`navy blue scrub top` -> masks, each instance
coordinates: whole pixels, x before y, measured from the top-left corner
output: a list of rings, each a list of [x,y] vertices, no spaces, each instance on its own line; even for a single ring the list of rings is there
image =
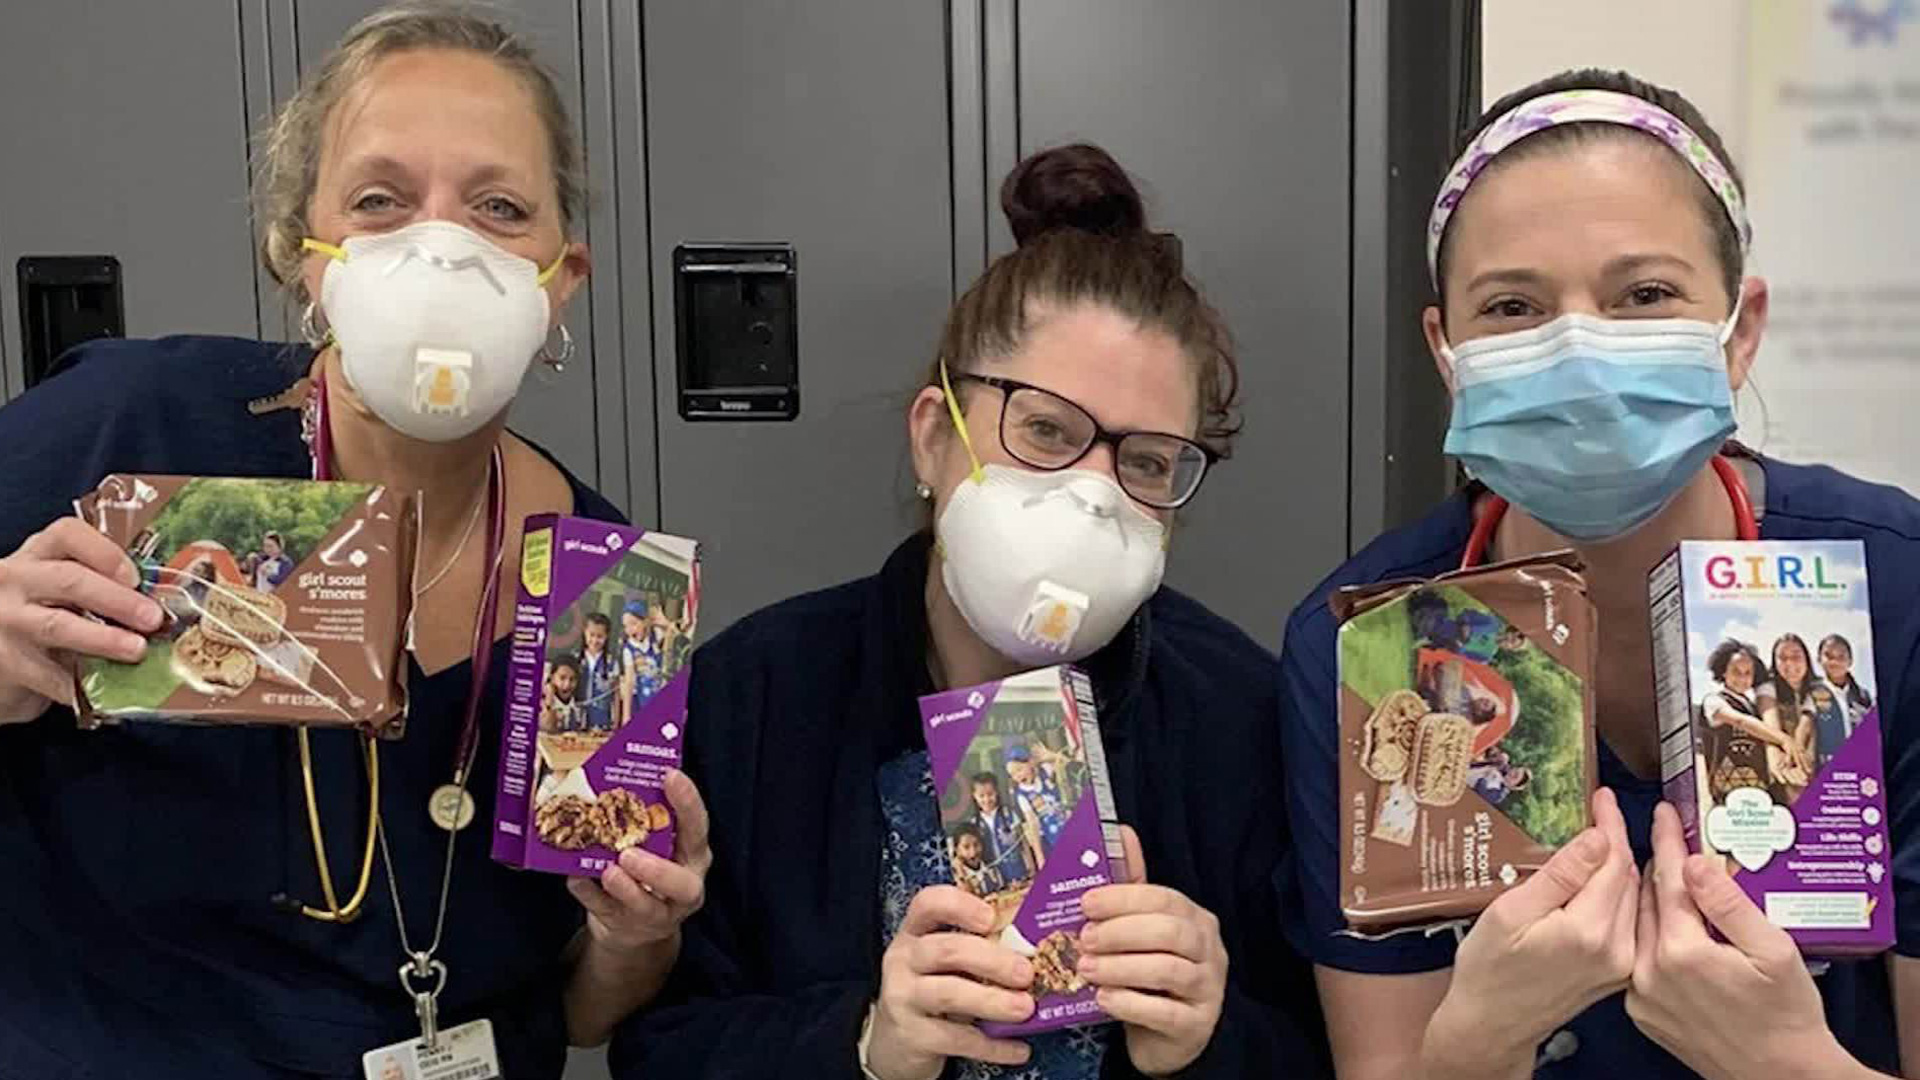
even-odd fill
[[[1296,848],[1294,859],[1279,874],[1285,930],[1293,945],[1318,965],[1361,973],[1414,973],[1450,967],[1456,943],[1452,935],[1403,935],[1371,942],[1341,935],[1336,697],[1335,621],[1326,604],[1331,591],[1342,586],[1449,572],[1459,567],[1473,522],[1470,499],[1462,493],[1416,524],[1383,535],[1338,570],[1296,609],[1288,623],[1281,667],[1284,759]],[[1765,477],[1761,537],[1768,540],[1861,539],[1867,550],[1875,667],[1881,694],[1896,897],[1897,951],[1920,957],[1920,673],[1913,656],[1920,637],[1920,502],[1897,488],[1870,484],[1827,468],[1758,460]],[[1593,1006],[1542,1046],[1536,1076],[1553,1079],[1629,1077],[1661,1080],[1695,1075],[1642,1035],[1625,1014],[1622,993]],[[1897,1041],[1885,959],[1835,963],[1819,980],[1830,1026],[1844,1046],[1864,1063],[1897,1075]],[[1635,776],[1601,743],[1598,777],[1619,796],[1637,858],[1648,859],[1652,810],[1660,798],[1660,783]]]
[[[352,925],[325,925],[270,905],[277,892],[317,903],[320,893],[292,731],[138,724],[82,733],[63,707],[30,724],[0,727],[0,1078],[359,1076],[363,1052],[419,1033],[412,1007],[395,980],[402,954],[384,875],[377,864],[364,915]],[[84,346],[70,368],[0,412],[0,553],[10,553],[110,472],[305,478],[311,471],[297,409],[252,415],[247,402],[280,393],[308,371],[312,354],[305,348],[228,338],[182,337],[150,341],[105,341]],[[460,834],[442,956],[451,973],[441,1004],[442,1026],[490,1017],[508,1077],[559,1076],[565,1061],[562,952],[583,921],[560,876],[512,872],[489,859],[486,827]],[[467,661],[430,678],[410,669],[410,721],[404,739],[381,745],[382,801],[410,932],[418,944],[431,936],[446,838],[426,817],[428,792],[449,779],[471,675]],[[357,734],[321,730],[312,737],[318,798],[336,887],[349,892],[358,876],[368,806]],[[491,821],[507,648],[495,645],[473,784],[478,823]],[[616,508],[569,476],[577,514],[620,521]]]

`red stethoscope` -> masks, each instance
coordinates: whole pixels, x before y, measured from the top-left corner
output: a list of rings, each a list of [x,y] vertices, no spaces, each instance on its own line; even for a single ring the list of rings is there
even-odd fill
[[[1737,538],[1742,541],[1754,541],[1759,539],[1758,523],[1745,482],[1732,462],[1724,456],[1716,456],[1711,462],[1726,491],[1734,513]],[[1508,500],[1489,492],[1476,509],[1476,520],[1461,561],[1461,569],[1471,569],[1482,562],[1494,534],[1509,508]]]

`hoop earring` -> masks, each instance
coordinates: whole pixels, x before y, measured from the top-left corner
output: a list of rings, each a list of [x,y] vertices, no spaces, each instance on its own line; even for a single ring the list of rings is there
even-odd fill
[[[559,344],[557,350],[552,347],[550,343],[544,343],[536,355],[540,361],[556,374],[563,372],[567,363],[572,357],[575,351],[575,345],[569,329],[563,322],[557,325],[559,335]]]
[[[331,337],[331,330],[321,326],[316,304],[310,300],[302,312],[299,329],[304,342],[310,346],[317,349],[328,343]]]

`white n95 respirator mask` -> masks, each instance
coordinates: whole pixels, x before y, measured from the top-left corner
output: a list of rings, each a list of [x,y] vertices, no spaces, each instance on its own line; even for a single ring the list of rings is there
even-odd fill
[[[547,269],[505,250],[468,228],[446,221],[424,221],[387,233],[348,238],[338,248],[309,238],[303,246],[331,257],[322,278],[321,305],[340,353],[344,374],[356,394],[385,424],[410,437],[433,442],[455,441],[481,428],[508,408],[548,330],[550,307],[544,284],[559,267],[559,258]]]
[[[1135,504],[1113,479],[1084,469],[1047,473],[991,464],[976,469],[953,493],[936,523],[945,589],[968,624],[983,641],[1011,661],[1033,667],[1083,660],[1116,638],[1134,614],[1160,585],[1165,566],[1166,527]]]

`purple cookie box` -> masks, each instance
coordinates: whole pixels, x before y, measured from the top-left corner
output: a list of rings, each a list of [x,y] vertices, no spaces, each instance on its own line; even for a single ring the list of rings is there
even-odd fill
[[[1720,630],[1730,610],[1741,627],[1787,628],[1807,643],[1811,681],[1821,679],[1821,644],[1828,634],[1840,633],[1852,648],[1854,681],[1869,686],[1872,651],[1864,545],[1857,541],[1684,542],[1651,576],[1657,690],[1661,700],[1664,796],[1679,812],[1690,850],[1708,853],[1701,802],[1710,796],[1698,763],[1706,752],[1697,704],[1721,686],[1706,675],[1707,655],[1726,636]],[[1869,957],[1891,948],[1894,941],[1894,901],[1879,709],[1869,706],[1839,745],[1820,749],[1831,754],[1789,809],[1796,824],[1792,843],[1756,868],[1738,868],[1733,880],[1778,923],[1784,911],[1832,902],[1865,908],[1865,918],[1847,926],[1786,925],[1804,955],[1817,958]],[[1774,643],[1769,632],[1753,643],[1768,663]],[[1791,567],[1787,584],[1777,580]]]
[[[534,800],[542,774],[538,745],[543,670],[548,656],[549,633],[558,618],[627,559],[637,546],[657,545],[688,553],[690,568],[686,599],[689,621],[698,604],[698,548],[692,541],[591,519],[551,514],[528,518],[524,531],[531,538],[543,530],[552,530],[543,591],[533,587],[539,575],[529,560],[521,575],[509,669],[491,857],[511,867],[576,876],[597,876],[615,860],[616,852],[598,842],[575,851],[546,844],[536,832]],[[666,804],[662,788],[666,771],[681,766],[689,670],[681,669],[579,767],[594,793],[623,786],[646,804]],[[673,858],[675,828],[651,829],[640,847],[663,858]],[[618,657],[620,630],[615,619],[608,651]]]
[[[1006,687],[1017,686],[1028,691],[1050,684],[1058,692],[1063,713],[1070,708],[1078,721],[1084,753],[1074,756],[1088,767],[1085,788],[1053,845],[1052,855],[1032,878],[1032,885],[1010,925],[1028,942],[1037,943],[1053,931],[1076,934],[1086,921],[1080,910],[1080,897],[1088,890],[1124,880],[1122,850],[1089,681],[1076,668],[1061,665],[989,683],[921,697],[920,709],[936,791],[945,791],[963,766],[973,742]],[[1095,1004],[1095,989],[1091,985],[1073,993],[1039,995],[1033,1017],[1018,1023],[983,1021],[977,1025],[989,1036],[1010,1038],[1107,1021],[1108,1015]],[[1057,857],[1080,851],[1080,858]],[[1009,791],[1006,806],[1015,802]]]

